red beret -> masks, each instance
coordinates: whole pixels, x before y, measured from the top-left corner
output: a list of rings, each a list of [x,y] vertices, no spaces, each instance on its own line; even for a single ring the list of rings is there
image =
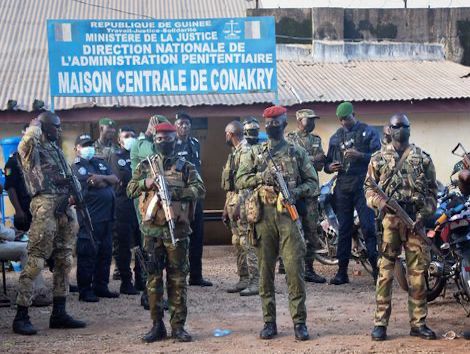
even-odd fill
[[[155,126],[155,131],[156,133],[161,132],[176,132],[176,127],[172,124],[167,122],[163,122],[156,125]]]
[[[264,118],[274,118],[286,113],[287,111],[287,109],[286,108],[281,106],[276,105],[267,108],[264,110],[263,115]]]

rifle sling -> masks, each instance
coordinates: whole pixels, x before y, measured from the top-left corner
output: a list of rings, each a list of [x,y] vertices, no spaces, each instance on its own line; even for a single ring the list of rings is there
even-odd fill
[[[388,186],[391,182],[392,179],[396,173],[400,170],[403,165],[404,162],[407,158],[411,151],[411,145],[407,147],[407,148],[402,155],[391,174],[388,177],[386,181],[382,187],[382,189],[384,192],[386,191]]]

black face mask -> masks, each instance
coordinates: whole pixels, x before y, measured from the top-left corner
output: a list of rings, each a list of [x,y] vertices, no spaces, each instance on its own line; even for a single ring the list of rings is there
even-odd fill
[[[226,145],[231,148],[233,147],[233,145],[231,139],[227,139],[229,140],[226,140]]]
[[[158,150],[162,155],[167,156],[171,155],[174,151],[176,141],[171,142],[167,142],[163,141],[165,142],[161,142],[155,143],[155,144]]]
[[[391,129],[391,135],[392,139],[401,143],[407,142],[409,140],[410,134],[410,129],[408,128],[402,128],[404,127],[397,129]]]
[[[258,137],[245,137],[247,142],[248,142],[248,144],[252,145],[256,145],[258,143],[259,139]]]
[[[280,140],[282,139],[284,127],[282,125],[280,126],[270,126],[266,127],[266,132],[269,138],[275,140]]]

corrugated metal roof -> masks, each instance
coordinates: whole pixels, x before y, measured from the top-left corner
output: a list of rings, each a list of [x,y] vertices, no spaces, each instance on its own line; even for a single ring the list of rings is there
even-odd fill
[[[0,5],[0,63],[0,110],[6,110],[8,99],[17,100],[20,109],[30,111],[34,99],[40,99],[48,105],[50,101],[49,90],[46,19],[71,18],[75,19],[106,18],[140,18],[144,16],[159,18],[234,17],[244,17],[246,8],[254,6],[254,1],[238,0],[89,0],[1,0]],[[470,79],[463,76],[470,74],[470,68],[447,61],[426,61],[323,63],[288,61],[278,61],[278,82],[280,103],[286,105],[308,102],[337,102],[342,100],[361,101],[379,101],[470,98]],[[219,95],[208,95],[99,97],[93,98],[55,98],[55,109],[71,109],[79,105],[94,105],[102,107],[125,106],[143,107],[158,106],[237,105],[270,102],[274,99],[274,94],[257,94]]]
[[[288,61],[278,63],[278,78],[289,88],[296,93],[297,103],[304,102],[336,102],[344,100],[355,101],[391,101],[470,98],[470,68],[450,61],[386,61],[382,62],[374,61],[339,63],[301,63]]]

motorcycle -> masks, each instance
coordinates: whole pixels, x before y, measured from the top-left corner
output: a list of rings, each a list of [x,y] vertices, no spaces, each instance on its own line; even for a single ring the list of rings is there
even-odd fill
[[[317,250],[315,257],[320,263],[327,265],[338,265],[338,260],[336,257],[337,245],[338,241],[339,223],[334,209],[333,198],[333,192],[336,176],[320,187],[319,206],[320,221],[318,227],[318,232],[321,249]],[[351,259],[361,264],[368,273],[372,274],[372,267],[368,259],[365,243],[360,226],[359,217],[355,211],[353,231],[351,255]]]
[[[468,316],[470,316],[470,205],[470,199],[456,193],[446,193],[439,198],[438,208],[436,212],[436,218],[435,227],[429,230],[427,234],[439,248],[441,251],[441,255],[431,254],[431,262],[426,275],[427,297],[428,302],[433,301],[446,290],[449,281],[453,280],[457,288],[453,295],[457,302],[461,304],[465,310]],[[397,267],[396,271],[401,272],[397,275],[406,278],[406,268],[404,260],[400,260],[401,266]],[[408,283],[399,281],[400,286],[407,291],[408,287]]]

